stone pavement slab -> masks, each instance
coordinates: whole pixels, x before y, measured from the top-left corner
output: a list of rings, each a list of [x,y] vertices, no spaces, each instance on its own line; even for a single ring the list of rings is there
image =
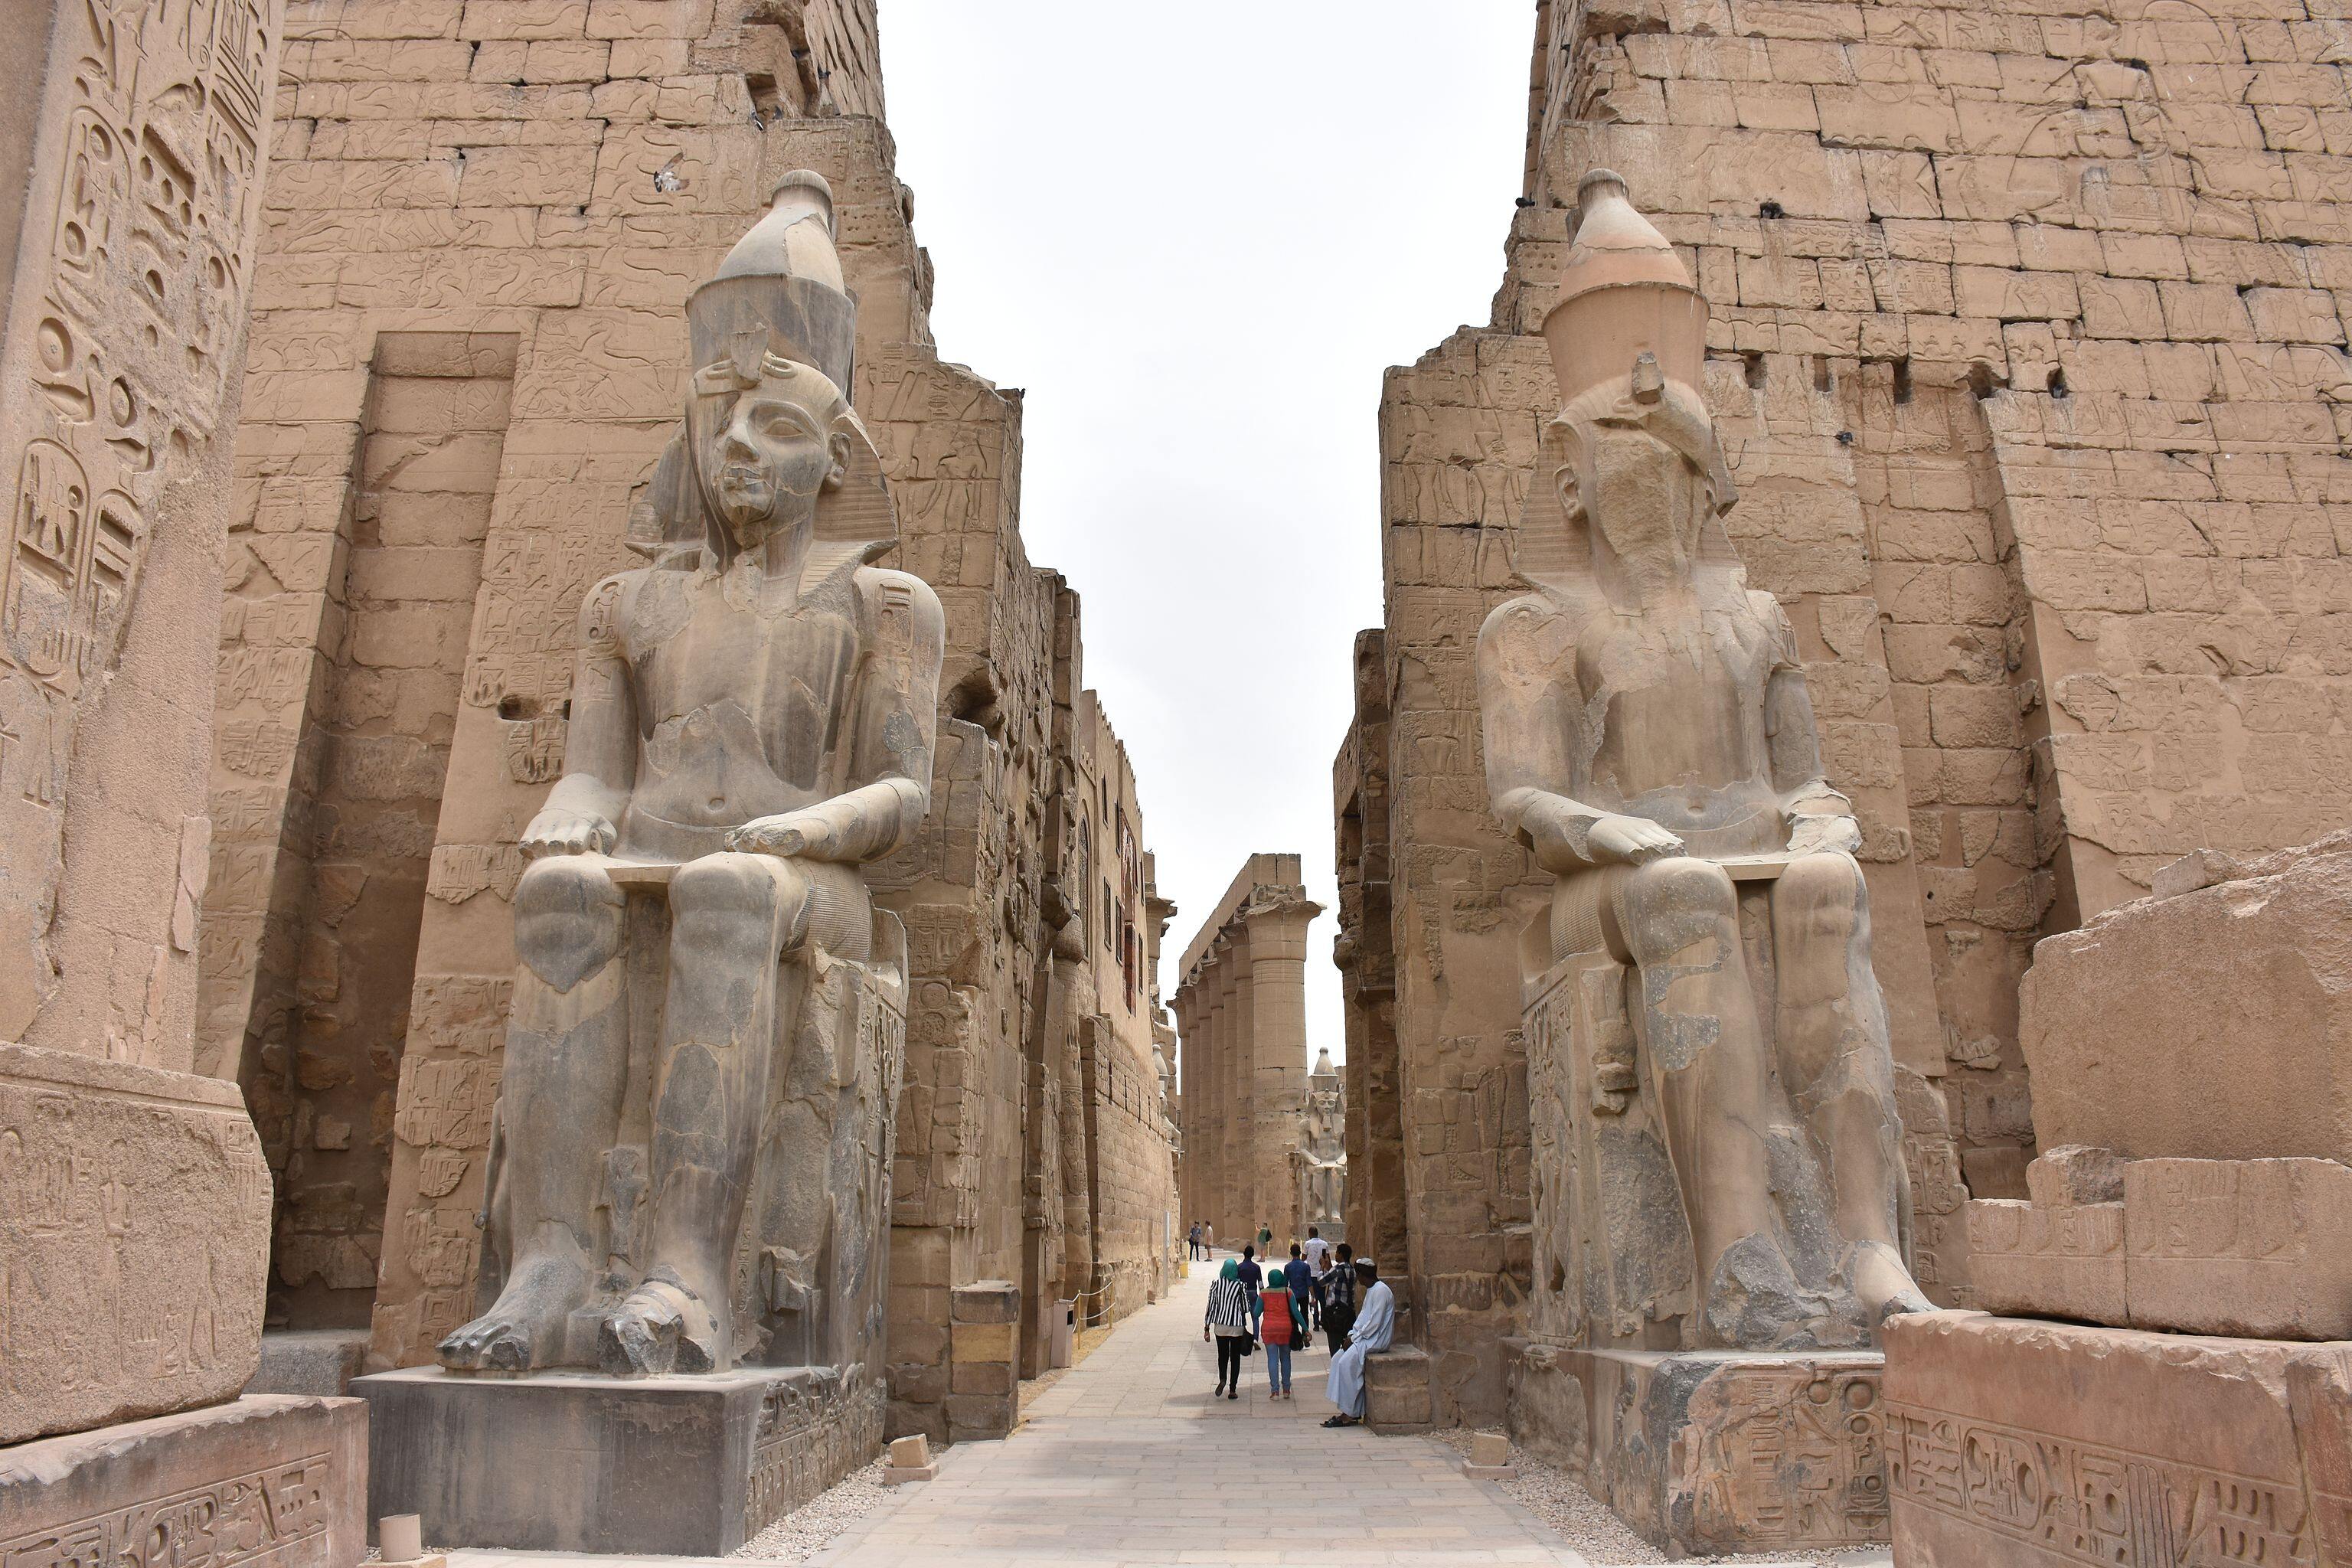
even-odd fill
[[[1453,1455],[1428,1441],[1319,1427],[1333,1408],[1323,1396],[1329,1349],[1321,1343],[1295,1358],[1295,1400],[1269,1400],[1264,1353],[1248,1359],[1239,1400],[1213,1399],[1215,1355],[1200,1332],[1212,1269],[1201,1268],[1160,1302],[1127,1319],[1098,1349],[1035,1399],[1024,1424],[1006,1441],[958,1445],[935,1481],[899,1489],[887,1506],[855,1524],[812,1563],[851,1568],[906,1568],[943,1563],[975,1568],[1016,1564],[1095,1565],[1242,1564],[1444,1568],[1472,1564],[1588,1565],[1495,1486],[1461,1476]]]

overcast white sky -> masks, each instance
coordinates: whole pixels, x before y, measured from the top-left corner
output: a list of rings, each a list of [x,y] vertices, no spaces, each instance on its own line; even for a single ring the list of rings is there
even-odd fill
[[[879,0],[888,117],[938,281],[932,321],[942,354],[1026,395],[1022,526],[1032,563],[1060,569],[1084,597],[1085,670],[1134,761],[1160,890],[1180,905],[1163,958],[1162,994],[1172,997],[1181,950],[1251,851],[1301,853],[1311,897],[1334,909],[1330,764],[1350,713],[1352,636],[1381,619],[1376,413],[1384,367],[1411,363],[1462,323],[1486,321],[1519,180],[1534,6],[1527,0]],[[1332,912],[1316,921],[1307,971],[1309,1042],[1344,1056]]]

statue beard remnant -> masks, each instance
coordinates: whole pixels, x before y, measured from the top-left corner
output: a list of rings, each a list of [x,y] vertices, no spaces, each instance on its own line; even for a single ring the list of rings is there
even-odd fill
[[[903,1018],[904,947],[894,917],[876,914],[859,869],[908,840],[928,811],[944,615],[924,582],[870,563],[897,542],[877,452],[850,405],[856,307],[840,279],[830,188],[805,170],[782,178],[768,212],[687,305],[695,363],[684,424],[654,475],[646,566],[604,578],[583,601],[564,773],[522,836],[530,864],[514,894],[517,968],[487,1200],[480,1313],[438,1346],[447,1370],[512,1374],[574,1365],[621,1374],[724,1372],[744,1363],[842,1365],[862,1358],[879,1332],[891,1131],[902,1033],[876,1017]]]
[[[1793,1349],[1865,1344],[1887,1314],[1929,1309],[1904,1261],[1908,1198],[1885,1009],[1870,962],[1868,909],[1853,807],[1826,780],[1793,628],[1770,594],[1751,590],[1721,521],[1736,495],[1702,392],[1706,308],[1669,245],[1628,203],[1622,179],[1600,170],[1585,176],[1559,302],[1545,323],[1564,404],[1544,435],[1557,484],[1537,484],[1517,543],[1518,574],[1535,591],[1496,607],[1480,631],[1476,666],[1490,795],[1498,819],[1556,879],[1548,932],[1530,936],[1530,978],[1580,954],[1623,980],[1613,1055],[1591,1064],[1590,1116],[1604,1123],[1645,1097],[1687,1219],[1695,1310],[1684,1327],[1685,1348]],[[1609,1043],[1579,1038],[1565,1048],[1595,1053]]]

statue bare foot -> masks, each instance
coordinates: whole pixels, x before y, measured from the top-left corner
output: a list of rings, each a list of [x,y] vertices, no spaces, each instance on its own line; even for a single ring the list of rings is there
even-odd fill
[[[1874,1327],[1895,1315],[1937,1310],[1920,1290],[1896,1249],[1881,1241],[1864,1241],[1854,1244],[1847,1258],[1847,1273],[1856,1296],[1869,1312]]]
[[[1719,1256],[1706,1291],[1703,1319],[1706,1344],[1740,1349],[1816,1349],[1863,1339],[1863,1326],[1853,1321],[1853,1303],[1834,1296],[1802,1287],[1780,1246],[1766,1235],[1751,1234],[1733,1243]]]
[[[718,1369],[720,1331],[709,1308],[668,1269],[657,1269],[625,1298],[599,1331],[599,1361],[604,1371],[613,1375],[708,1373]]]
[[[560,1257],[533,1258],[520,1267],[488,1310],[447,1335],[436,1348],[441,1365],[452,1371],[520,1374],[548,1363],[560,1344],[568,1315],[586,1300],[593,1282],[587,1270],[575,1258]]]

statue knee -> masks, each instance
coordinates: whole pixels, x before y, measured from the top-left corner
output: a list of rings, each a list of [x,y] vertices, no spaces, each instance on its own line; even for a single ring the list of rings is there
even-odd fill
[[[1678,856],[1648,863],[1634,869],[1625,889],[1624,907],[1629,917],[1625,937],[1636,959],[1644,961],[1683,950],[1694,943],[1715,936],[1736,941],[1737,891],[1727,871],[1714,861]]]
[[[1776,921],[1784,933],[1843,943],[1851,939],[1866,916],[1866,888],[1857,863],[1844,854],[1827,853],[1806,856],[1790,864],[1773,889]]]
[[[580,857],[554,856],[533,861],[519,880],[514,897],[516,950],[521,962],[541,978],[563,991],[617,954],[622,942],[625,900],[601,864]]]
[[[668,889],[673,918],[680,922],[744,924],[773,928],[793,901],[792,891],[801,879],[790,863],[769,857],[730,852],[709,855],[685,865],[674,876]]]
[[[1650,862],[1636,868],[1628,888],[1629,896],[1647,913],[1687,919],[1731,919],[1737,910],[1736,889],[1727,872],[1716,862],[1689,857],[1675,857]]]

